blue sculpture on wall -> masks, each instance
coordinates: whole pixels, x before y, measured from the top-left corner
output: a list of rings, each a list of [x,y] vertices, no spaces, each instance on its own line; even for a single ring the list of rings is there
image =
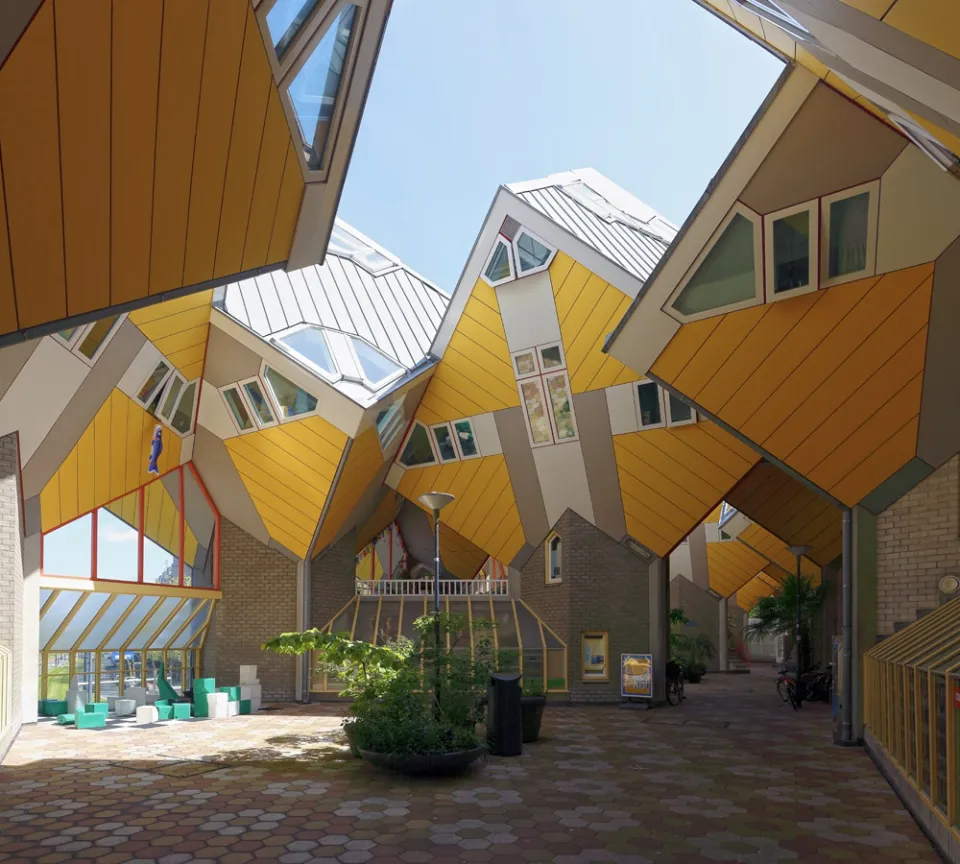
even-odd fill
[[[159,457],[163,450],[162,433],[162,427],[158,425],[155,430],[152,441],[150,454],[148,464],[148,473],[159,475],[158,462]]]

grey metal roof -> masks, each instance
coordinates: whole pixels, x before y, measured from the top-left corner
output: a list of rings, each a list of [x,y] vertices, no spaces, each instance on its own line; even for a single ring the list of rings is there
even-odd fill
[[[361,337],[409,371],[425,360],[450,299],[448,295],[403,265],[394,257],[338,219],[335,224],[378,254],[389,259],[384,270],[376,275],[330,248],[323,263],[288,273],[279,270],[229,285],[215,296],[216,306],[264,338],[299,324],[313,324]]]
[[[577,171],[551,175],[541,180],[510,184],[506,187],[523,200],[607,258],[642,281],[647,279],[675,236],[677,228],[661,215],[592,169],[582,169]],[[589,207],[573,195],[580,191],[597,199],[599,206]]]

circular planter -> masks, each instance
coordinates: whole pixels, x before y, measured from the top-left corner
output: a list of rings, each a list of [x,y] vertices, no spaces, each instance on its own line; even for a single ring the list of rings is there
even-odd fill
[[[440,754],[416,754],[404,755],[379,753],[361,749],[360,754],[363,759],[376,767],[408,775],[419,776],[431,775],[431,776],[460,773],[484,754],[484,747],[477,747],[469,750]]]
[[[522,739],[523,743],[531,743],[537,741],[539,737],[543,714],[546,703],[546,696],[521,696],[521,703]]]

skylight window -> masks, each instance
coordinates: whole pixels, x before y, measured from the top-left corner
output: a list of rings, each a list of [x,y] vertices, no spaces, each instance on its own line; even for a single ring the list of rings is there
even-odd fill
[[[292,419],[315,411],[318,399],[294,384],[278,372],[269,366],[265,366],[263,371],[266,382],[271,391],[278,408],[282,419]]]
[[[359,16],[357,6],[350,4],[345,6],[335,21],[316,45],[305,63],[291,83],[288,90],[303,138],[309,168],[318,170],[327,168],[325,157],[349,54]]]
[[[332,356],[330,348],[321,328],[312,326],[297,329],[277,338],[281,344],[294,352],[309,365],[313,366],[326,375],[332,377],[337,377],[339,372]]]
[[[576,201],[601,219],[608,223],[619,222],[638,228],[643,224],[609,202],[598,192],[582,181],[575,182],[561,187],[561,191]]]
[[[390,270],[397,268],[399,264],[353,234],[343,225],[336,223],[333,229],[327,251],[332,254],[352,261],[376,277]]]
[[[278,59],[282,58],[307,19],[317,6],[320,0],[277,0],[266,16],[266,21]]]
[[[350,339],[365,383],[375,390],[382,384],[402,371],[402,367],[362,340],[354,337]]]

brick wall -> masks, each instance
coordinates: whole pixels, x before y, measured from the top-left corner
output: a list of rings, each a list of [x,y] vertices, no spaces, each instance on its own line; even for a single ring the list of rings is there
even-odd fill
[[[23,528],[19,473],[18,439],[14,432],[0,438],[0,645],[13,655],[9,658],[7,692],[10,700],[8,704],[10,722],[5,730],[0,729],[0,759],[2,759],[20,728],[21,718],[23,639],[23,582],[22,559]],[[0,699],[6,695],[0,691]]]
[[[311,586],[310,590],[311,618],[309,626],[323,628],[335,614],[355,596],[355,534],[352,530],[338,542],[312,561],[311,566]]]
[[[682,576],[675,576],[670,581],[670,608],[682,608],[690,623],[686,625],[674,627],[675,632],[694,638],[701,633],[706,634],[714,646],[714,659],[705,662],[708,670],[717,670],[719,654],[719,601],[710,593]]]
[[[297,563],[279,552],[269,548],[225,518],[221,518],[221,588],[223,597],[217,606],[205,656],[205,674],[216,678],[218,686],[239,684],[239,666],[256,663],[265,701],[292,701],[295,696],[295,658],[261,651],[259,645],[272,636],[297,629]]]
[[[919,612],[935,608],[939,603],[938,583],[943,576],[950,574],[960,575],[960,456],[955,456],[881,514],[877,521],[877,631],[880,636],[889,636],[901,625],[915,620]]]
[[[521,574],[521,590],[524,601],[568,644],[568,684],[571,702],[619,701],[620,697],[619,661],[621,653],[644,653],[649,651],[649,594],[648,563],[570,510],[566,510],[555,527],[562,539],[563,581],[559,584],[545,585],[545,544],[541,545],[523,568]],[[581,632],[589,630],[608,631],[609,682],[583,681],[581,671]]]

